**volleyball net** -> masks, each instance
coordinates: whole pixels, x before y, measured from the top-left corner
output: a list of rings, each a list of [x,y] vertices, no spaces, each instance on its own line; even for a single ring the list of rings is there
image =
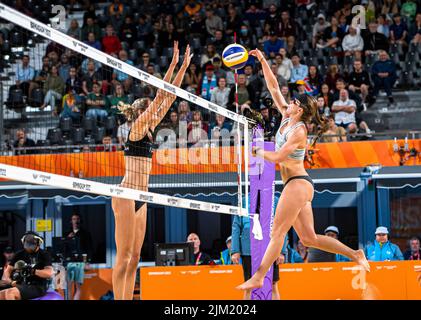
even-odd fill
[[[88,40],[84,42],[0,3],[0,18],[8,22],[11,27],[3,33],[2,56],[4,63],[2,67],[2,96],[0,178],[102,195],[143,201],[160,205],[238,215],[248,215],[247,209],[241,209],[248,200],[248,164],[249,132],[248,121],[244,116],[201,97],[180,76],[186,47],[179,47],[180,57],[173,74],[168,73],[174,48],[171,42],[167,48],[144,48],[142,43],[116,45],[117,49],[109,54],[104,52],[94,32],[88,33]],[[236,199],[235,203],[227,203],[226,198],[213,197],[212,202],[198,201],[196,195],[205,189],[208,194],[230,191]],[[111,30],[104,28],[101,32],[111,39],[115,39]],[[142,140],[142,144],[134,143],[128,148],[127,139]],[[152,59],[148,64],[142,63],[144,55]],[[125,181],[124,188],[120,186],[123,176],[131,176]],[[152,149],[152,159],[147,157]],[[140,184],[150,188],[139,188]]]

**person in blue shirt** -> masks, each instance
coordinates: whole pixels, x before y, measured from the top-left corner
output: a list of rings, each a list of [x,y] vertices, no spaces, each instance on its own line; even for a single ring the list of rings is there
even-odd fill
[[[386,93],[388,97],[390,103],[393,103],[394,101],[392,93],[392,88],[397,79],[396,70],[396,66],[395,62],[390,59],[386,51],[380,49],[379,54],[379,60],[374,63],[371,70],[373,82],[374,82],[373,99],[374,100],[376,99],[380,89],[383,86]]]
[[[29,91],[30,83],[33,79],[35,75],[35,69],[29,65],[30,59],[28,55],[23,55],[22,59],[22,63],[17,65],[16,70],[16,85],[14,85],[10,87],[10,91],[17,88],[21,89],[24,95],[28,96]]]
[[[225,139],[229,139],[231,130],[232,130],[232,124],[231,122],[226,120],[225,116],[218,114],[217,114],[215,118],[215,122],[212,122],[209,127],[208,136],[209,140],[219,140],[220,138]]]
[[[293,248],[291,246],[290,247],[288,234],[286,234],[284,245],[281,252],[281,264],[286,263],[304,263],[304,261],[300,254]]]
[[[330,226],[326,228],[324,232],[325,235],[331,237],[335,239],[338,239],[339,237],[339,229],[335,226]],[[336,262],[349,262],[352,261],[348,258],[342,255],[338,254],[336,254]]]
[[[408,28],[405,22],[401,21],[401,15],[397,12],[393,17],[394,22],[390,27],[390,42],[393,44],[397,43],[402,45],[407,47]]]
[[[291,61],[293,65],[293,67],[291,71],[291,76],[290,81],[291,83],[295,83],[299,80],[304,80],[307,76],[308,78],[308,66],[300,63],[300,57],[297,55],[299,54],[295,54],[291,57]]]
[[[269,58],[275,58],[275,56],[279,51],[281,48],[285,48],[285,42],[277,37],[277,35],[275,31],[271,31],[269,39],[265,41],[263,45],[265,54]]]
[[[376,237],[374,244],[370,244],[366,246],[366,256],[369,261],[387,261],[404,260],[403,254],[398,246],[394,244],[389,241],[389,230],[385,227],[381,226],[376,229],[375,233]]]

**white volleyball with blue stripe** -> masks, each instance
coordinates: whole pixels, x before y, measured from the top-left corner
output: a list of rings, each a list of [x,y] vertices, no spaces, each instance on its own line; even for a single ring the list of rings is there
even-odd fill
[[[241,45],[237,44],[231,44],[225,48],[222,54],[222,58],[224,65],[234,70],[243,68],[246,64],[248,60],[248,53],[246,49]]]

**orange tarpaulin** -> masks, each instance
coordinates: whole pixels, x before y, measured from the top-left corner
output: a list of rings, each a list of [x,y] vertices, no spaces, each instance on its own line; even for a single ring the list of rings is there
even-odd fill
[[[0,156],[0,163],[8,164],[26,168],[64,175],[69,175],[72,170],[76,177],[80,171],[84,177],[113,176],[124,176],[124,160],[122,152],[96,152],[94,153],[75,153],[14,156]],[[152,174],[199,173],[214,173],[237,172],[235,147],[222,147],[220,148],[199,148],[159,150],[154,153]],[[393,152],[393,140],[388,141],[368,141],[358,142],[324,143],[318,144],[313,158],[314,164],[311,169],[326,168],[339,168],[362,167],[372,164],[380,164],[384,166],[399,166],[400,156]],[[409,158],[405,165],[421,165],[421,156]],[[409,140],[409,147],[421,151],[421,140]],[[399,145],[403,145],[403,141],[398,141]],[[306,167],[311,168],[307,162]]]

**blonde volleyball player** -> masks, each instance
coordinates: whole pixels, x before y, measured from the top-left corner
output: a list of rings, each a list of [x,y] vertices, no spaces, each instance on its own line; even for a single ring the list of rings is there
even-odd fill
[[[280,164],[284,188],[276,209],[272,232],[271,239],[261,263],[256,273],[247,281],[236,288],[243,290],[249,290],[262,287],[265,276],[271,266],[279,255],[287,232],[293,226],[304,246],[317,248],[328,252],[341,254],[348,257],[362,266],[365,270],[369,271],[370,267],[363,251],[351,249],[335,239],[315,233],[311,202],[313,198],[314,186],[304,167],[303,161],[305,156],[307,141],[307,134],[305,122],[314,119],[322,128],[318,136],[322,134],[325,123],[319,116],[315,99],[306,95],[301,95],[288,105],[281,93],[277,81],[261,51],[256,49],[249,53],[256,57],[262,65],[264,76],[276,106],[282,115],[283,119],[276,137],[276,152],[268,152],[258,148],[253,148],[253,154],[268,161]]]
[[[155,98],[146,109],[145,99],[138,99],[131,105],[121,105],[120,110],[133,121],[125,147],[125,174],[120,186],[143,191],[148,191],[149,174],[152,164],[152,154],[151,133],[163,118],[176,98],[175,94],[170,94],[162,90],[158,90]],[[133,295],[137,266],[140,259],[140,254],[144,239],[146,227],[147,209],[146,203],[114,197],[111,202],[114,213],[115,222],[116,262],[113,270],[112,281],[115,300],[133,300]],[[190,47],[187,45],[183,63],[173,81],[173,85],[180,86],[191,60]],[[179,59],[178,43],[175,41],[172,61],[164,78],[167,82],[171,81],[174,70],[178,63]]]

